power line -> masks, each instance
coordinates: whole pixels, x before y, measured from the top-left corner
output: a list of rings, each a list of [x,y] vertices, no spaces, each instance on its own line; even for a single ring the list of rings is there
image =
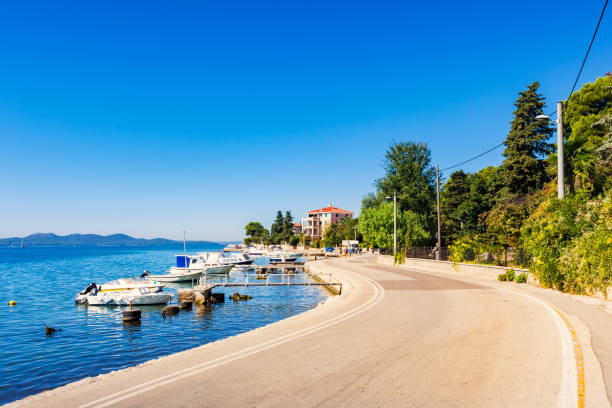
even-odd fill
[[[595,39],[609,1],[610,0],[606,0],[599,18],[597,24],[585,55],[579,70],[568,97],[566,101],[566,106],[570,98],[573,93],[578,82],[586,62]],[[446,168],[439,171],[442,172],[460,166],[476,159],[502,146],[506,142],[503,142],[490,149],[471,158],[467,160],[452,166]],[[552,117],[558,112],[554,110],[547,116]]]
[[[476,159],[498,148],[503,145],[504,145],[505,142],[503,142],[499,144],[490,149],[475,156],[467,160],[460,163],[440,170],[440,172],[441,172],[460,166]]]
[[[566,103],[569,102],[569,99],[574,91],[582,72],[586,62],[595,39],[603,17],[609,0],[606,0],[603,7],[601,14],[599,18],[595,29],[584,58],[576,78],[566,101]]]

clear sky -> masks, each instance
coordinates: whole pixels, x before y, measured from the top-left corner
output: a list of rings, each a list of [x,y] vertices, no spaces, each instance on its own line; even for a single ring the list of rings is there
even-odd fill
[[[181,239],[184,227],[190,239],[230,240],[242,238],[245,223],[258,219],[268,228],[277,210],[291,210],[295,217],[329,203],[358,212],[362,196],[372,190],[373,181],[382,175],[381,162],[390,142],[408,139],[427,142],[434,162],[445,168],[500,143],[506,137],[516,94],[533,81],[540,81],[551,111],[556,100],[565,99],[575,77],[603,5],[603,1],[516,1],[510,2],[291,2],[187,2],[150,1],[142,2],[2,2],[0,30],[0,237],[21,236],[34,232],[125,233],[140,237],[165,237]],[[612,70],[612,26],[608,9],[579,85]],[[501,163],[501,149],[463,167],[469,171]]]

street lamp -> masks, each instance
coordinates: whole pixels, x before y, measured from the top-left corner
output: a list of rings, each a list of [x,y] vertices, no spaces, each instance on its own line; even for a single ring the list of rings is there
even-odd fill
[[[553,121],[557,123],[557,142],[558,148],[557,152],[558,166],[558,198],[563,200],[564,196],[564,164],[563,141],[563,125],[562,121],[563,115],[563,102],[557,102],[557,119]],[[551,118],[547,115],[542,114],[535,117],[535,119],[545,119],[549,120]]]
[[[394,245],[393,252],[394,256],[397,251],[397,192],[393,192],[393,197],[388,196],[387,199],[389,199],[393,198],[394,206]]]

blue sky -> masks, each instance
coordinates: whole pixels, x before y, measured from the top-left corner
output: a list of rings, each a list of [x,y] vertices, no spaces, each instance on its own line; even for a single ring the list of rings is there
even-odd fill
[[[229,240],[242,238],[244,224],[255,219],[269,226],[277,210],[291,210],[297,219],[306,211],[329,203],[358,212],[362,196],[372,190],[373,181],[382,175],[382,158],[390,143],[407,139],[429,143],[434,163],[447,167],[497,144],[505,139],[517,93],[537,79],[552,111],[556,101],[567,97],[604,2],[549,1],[410,3],[404,2],[110,2],[5,2],[0,17],[0,192],[0,237],[42,232],[125,233],[141,237],[181,238],[184,227],[191,239]],[[607,12],[579,85],[611,70],[612,26]],[[469,172],[502,162],[499,150],[463,167]]]

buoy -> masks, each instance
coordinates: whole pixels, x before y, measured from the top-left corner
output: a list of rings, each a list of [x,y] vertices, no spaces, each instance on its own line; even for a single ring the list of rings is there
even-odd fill
[[[125,310],[127,311],[123,311],[123,320],[124,322],[128,321],[132,322],[133,321],[137,321],[141,319],[141,310]]]
[[[17,304],[15,300],[12,300],[8,302],[8,305],[11,306],[15,306]]]

